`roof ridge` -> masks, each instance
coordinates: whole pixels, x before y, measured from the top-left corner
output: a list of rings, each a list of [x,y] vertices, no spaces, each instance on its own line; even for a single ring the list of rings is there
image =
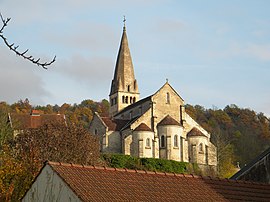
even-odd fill
[[[207,176],[196,175],[192,174],[180,173],[172,173],[156,171],[140,170],[134,169],[120,168],[103,166],[87,165],[80,164],[68,163],[60,162],[46,161],[45,163],[50,165],[72,167],[79,168],[83,168],[110,171],[120,172],[135,173],[141,174],[156,175],[171,176],[189,178],[193,178],[206,180],[217,181],[225,181],[233,183],[250,184],[256,185],[269,186],[269,184],[265,183],[248,181],[232,179],[227,178],[223,178]]]
[[[182,173],[173,173],[165,172],[153,171],[143,170],[131,169],[123,168],[109,167],[103,166],[87,165],[70,163],[56,162],[50,161],[45,162],[50,165],[63,166],[70,167],[85,168],[101,170],[105,170],[121,172],[135,173],[144,174],[151,174],[167,176],[186,177],[196,178],[200,178],[202,179],[203,177],[199,175],[188,174]]]

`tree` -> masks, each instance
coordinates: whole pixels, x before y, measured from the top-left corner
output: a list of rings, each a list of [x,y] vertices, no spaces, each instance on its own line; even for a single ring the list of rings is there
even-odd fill
[[[15,142],[16,148],[20,154],[33,155],[33,158],[38,161],[43,162],[47,160],[61,162],[65,162],[89,165],[95,164],[98,161],[100,156],[98,139],[94,136],[90,134],[88,130],[73,124],[66,125],[65,123],[60,122],[58,123],[49,123],[45,124],[39,128],[35,129],[30,129],[26,130],[21,134],[17,136]]]
[[[9,123],[8,122],[8,115],[7,110],[4,106],[0,107],[0,149],[1,151],[2,147],[7,141],[12,139],[13,137],[13,131]]]
[[[7,39],[4,35],[3,32],[5,28],[8,24],[11,19],[12,18],[6,18],[5,20],[0,12],[0,17],[3,25],[2,26],[0,29],[0,38],[2,38],[6,46],[17,55],[35,64],[36,65],[40,66],[45,69],[47,69],[48,66],[55,62],[56,58],[56,56],[49,62],[40,62],[40,58],[36,59],[31,55],[27,56],[28,49],[23,52],[18,51],[19,46],[15,46],[14,43],[10,44]]]
[[[75,126],[74,124],[68,125],[64,123],[49,123],[37,129],[29,129],[24,131],[14,139],[14,140],[3,146],[3,148],[0,152],[0,175],[1,179],[0,184],[0,201],[18,201],[29,187],[45,161],[47,160],[59,162],[73,163],[87,165],[103,165],[100,159],[99,146],[97,138],[92,135],[84,128]]]

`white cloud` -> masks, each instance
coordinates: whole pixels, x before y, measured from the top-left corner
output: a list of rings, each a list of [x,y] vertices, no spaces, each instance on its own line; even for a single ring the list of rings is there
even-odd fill
[[[11,103],[15,102],[21,99],[29,98],[31,100],[36,103],[41,103],[44,97],[50,96],[50,93],[44,89],[42,78],[37,75],[37,71],[46,71],[36,66],[17,56],[7,48],[3,44],[1,41],[0,46],[0,53],[1,57],[0,62],[0,99]]]
[[[58,73],[64,76],[74,80],[77,82],[85,83],[85,84],[93,86],[98,85],[111,80],[112,78],[114,66],[113,62],[110,59],[101,57],[89,57],[89,58],[79,55],[75,55],[70,58],[71,59],[60,61],[58,61],[58,63],[56,67]]]

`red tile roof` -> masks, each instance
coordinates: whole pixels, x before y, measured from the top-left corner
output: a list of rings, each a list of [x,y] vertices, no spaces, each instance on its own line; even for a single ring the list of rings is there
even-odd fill
[[[152,131],[145,123],[141,123],[139,126],[134,129],[134,131]]]
[[[178,122],[173,118],[169,115],[168,115],[157,124],[161,126],[162,125],[180,125],[180,123]]]
[[[60,114],[19,114],[15,114],[15,113],[10,115],[10,121],[15,129],[22,129],[37,128],[49,122],[54,122],[59,121],[57,122],[64,121],[65,121],[64,115]]]
[[[270,201],[270,185],[233,180],[221,179],[214,179],[207,177],[206,178],[197,176],[180,174],[159,173],[144,171],[129,170],[123,169],[105,168],[62,163],[48,162],[48,164],[68,185],[82,201],[241,201]]]
[[[119,131],[129,122],[126,120],[122,120],[112,119],[108,117],[101,117],[101,118],[106,125],[108,127],[109,131]]]
[[[200,130],[194,127],[187,135],[188,137],[195,136],[202,136],[206,137]]]

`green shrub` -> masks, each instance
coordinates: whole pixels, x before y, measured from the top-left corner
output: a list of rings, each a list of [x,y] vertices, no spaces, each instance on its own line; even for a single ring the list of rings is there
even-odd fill
[[[186,173],[187,171],[188,163],[184,162],[179,162],[171,160],[160,159],[148,158],[140,158],[132,157],[128,155],[116,154],[103,154],[102,157],[106,163],[108,167],[123,168],[132,169],[145,170],[161,172],[176,173]]]

